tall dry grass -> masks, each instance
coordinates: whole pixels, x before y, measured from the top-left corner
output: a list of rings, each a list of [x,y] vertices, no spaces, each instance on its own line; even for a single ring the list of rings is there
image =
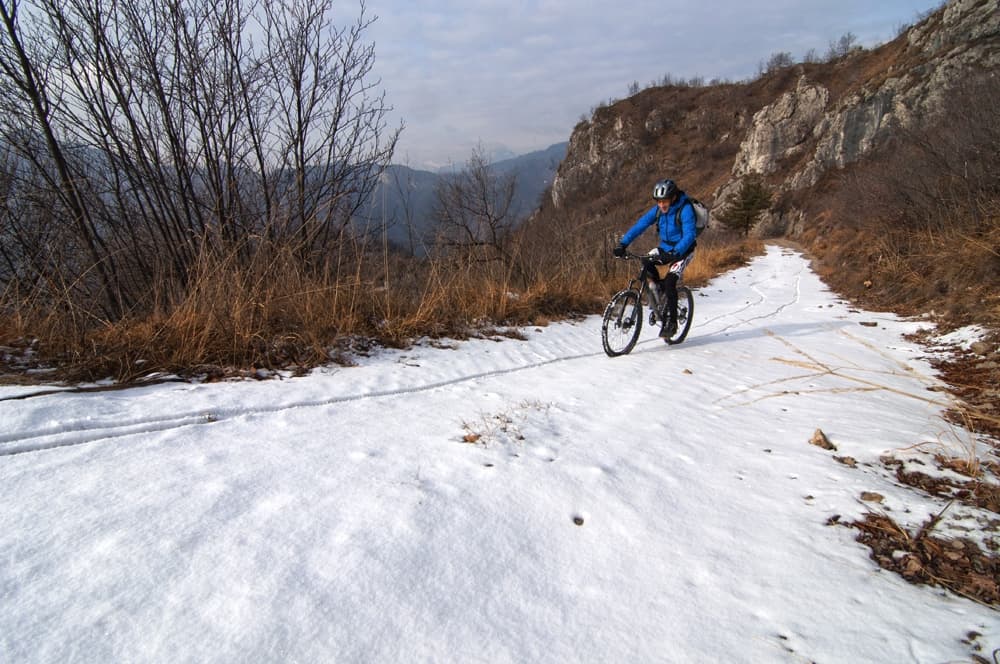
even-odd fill
[[[252,259],[205,253],[182,284],[164,277],[156,281],[149,309],[111,322],[83,315],[77,303],[15,295],[14,288],[0,295],[0,309],[7,313],[0,324],[0,345],[25,347],[30,339],[39,361],[58,367],[58,377],[71,381],[88,381],[108,378],[124,382],[161,373],[185,376],[230,374],[261,369],[306,369],[332,361],[346,341],[359,339],[397,347],[423,336],[462,338],[496,326],[542,324],[568,316],[600,312],[609,294],[623,287],[632,274],[622,260],[608,270],[583,256],[575,262],[563,254],[549,262],[551,270],[536,270],[526,279],[510,266],[484,264],[465,255],[420,259],[357,247],[339,253],[322,271],[305,267],[294,251],[279,247],[259,249]],[[741,264],[761,249],[758,243],[703,242],[684,278],[694,286],[725,270]]]
[[[943,119],[935,125],[905,129],[898,126],[880,149],[847,173],[829,178],[825,187],[818,187],[810,202],[814,222],[803,234],[812,251],[822,260],[821,274],[840,292],[871,306],[912,314],[933,312],[947,325],[975,323],[1000,326],[1000,154],[1000,124],[995,122],[995,109],[1000,102],[1000,78],[986,74],[960,81],[943,97]]]

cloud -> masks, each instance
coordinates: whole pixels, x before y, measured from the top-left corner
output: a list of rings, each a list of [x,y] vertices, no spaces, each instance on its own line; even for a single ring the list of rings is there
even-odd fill
[[[643,87],[668,75],[678,78],[701,77],[740,80],[753,75],[770,54],[786,51],[801,59],[810,48],[824,54],[830,42],[851,31],[864,46],[893,39],[899,26],[913,21],[917,13],[937,7],[937,0],[884,0],[879,4],[864,0],[770,0],[766,2],[647,0],[620,3],[480,0],[474,3],[445,0],[417,3],[394,0],[368,0],[368,12],[379,17],[367,35],[376,45],[376,70],[395,116],[406,123],[397,156],[414,164],[463,162],[478,143],[503,144],[516,152],[526,152],[567,140],[576,122],[601,103],[625,96],[632,81]]]

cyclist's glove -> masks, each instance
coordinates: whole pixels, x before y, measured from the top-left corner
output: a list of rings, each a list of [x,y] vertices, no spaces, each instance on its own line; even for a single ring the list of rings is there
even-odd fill
[[[614,256],[620,258],[626,256],[626,244],[620,243],[614,248],[613,252]]]
[[[663,265],[670,265],[681,259],[674,251],[665,251],[661,249],[659,251],[658,261],[657,262]]]

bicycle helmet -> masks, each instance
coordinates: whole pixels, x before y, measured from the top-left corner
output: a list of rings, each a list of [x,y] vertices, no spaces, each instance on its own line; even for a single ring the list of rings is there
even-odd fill
[[[656,200],[661,200],[670,198],[677,191],[677,187],[674,181],[669,179],[664,179],[656,182],[653,188],[653,198]]]

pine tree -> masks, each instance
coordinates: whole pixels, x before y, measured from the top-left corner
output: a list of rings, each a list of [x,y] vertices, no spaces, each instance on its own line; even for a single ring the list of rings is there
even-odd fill
[[[731,204],[716,216],[725,226],[742,233],[745,238],[764,212],[771,207],[772,192],[764,182],[762,177],[758,175],[753,175],[746,178],[742,183],[735,199]]]

